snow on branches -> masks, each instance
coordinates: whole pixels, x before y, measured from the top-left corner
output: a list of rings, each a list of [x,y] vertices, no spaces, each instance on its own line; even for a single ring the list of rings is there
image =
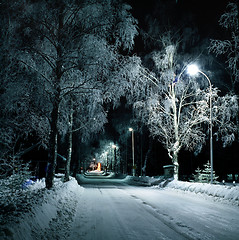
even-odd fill
[[[168,154],[178,171],[178,152],[182,149],[193,151],[198,155],[209,134],[209,128],[211,124],[216,135],[221,138],[225,146],[234,140],[234,132],[236,129],[233,120],[238,109],[237,99],[234,95],[219,96],[219,89],[210,86],[205,88],[204,83],[195,78],[187,75],[184,70],[176,77],[176,47],[169,43],[161,52],[152,54],[152,59],[155,63],[155,69],[151,71],[142,68],[142,81],[146,81],[149,89],[148,94],[142,99],[134,104],[136,111],[143,122],[147,125],[152,136],[158,139],[163,145],[168,152]],[[203,73],[198,77],[204,78]],[[178,172],[175,172],[175,176],[177,177]]]
[[[238,60],[239,62],[239,34],[238,7],[236,3],[229,3],[227,6],[228,11],[226,12],[220,17],[219,24],[226,29],[231,32],[231,39],[227,40],[211,40],[211,43],[209,47],[209,51],[214,53],[217,55],[225,54],[227,58],[227,65],[233,77],[231,78],[233,90],[235,91],[235,83],[238,83],[239,81]]]

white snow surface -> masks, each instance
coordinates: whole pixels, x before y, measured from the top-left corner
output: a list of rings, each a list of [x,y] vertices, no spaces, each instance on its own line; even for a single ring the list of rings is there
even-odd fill
[[[12,213],[12,218],[10,215],[10,221],[0,226],[0,239],[18,239],[22,240],[39,239],[49,239],[56,239],[58,229],[61,229],[61,234],[64,234],[64,231],[68,232],[69,227],[75,212],[78,199],[84,189],[78,185],[77,181],[73,177],[69,182],[63,183],[60,177],[54,179],[54,188],[48,191],[45,187],[45,179],[38,181],[27,189],[22,191],[25,194],[28,201],[27,205],[30,206],[30,211],[24,212],[25,204],[18,203],[16,208],[21,208],[21,213],[16,214]],[[55,236],[51,236],[52,229],[53,229]],[[28,198],[30,194],[31,198]],[[14,200],[18,202],[18,199]],[[59,237],[65,237],[63,235]],[[34,192],[34,194],[30,193]]]
[[[215,239],[239,239],[239,228],[235,229],[239,220],[239,187],[186,182],[178,181],[166,181],[161,178],[143,177],[134,177],[130,176],[118,178],[113,174],[97,179],[85,178],[78,174],[79,185],[75,178],[71,178],[69,182],[63,183],[60,177],[55,178],[53,190],[46,190],[44,179],[36,182],[26,190],[21,191],[26,196],[29,208],[25,213],[24,208],[27,204],[18,205],[18,214],[12,214],[8,221],[4,221],[0,226],[0,240],[7,240],[12,239],[17,240],[60,239],[68,239],[72,240],[79,239],[113,240],[122,239]],[[191,199],[198,204],[198,208],[191,206]],[[220,211],[225,211],[223,220],[218,215]],[[219,222],[219,226],[214,227],[215,220]],[[195,223],[191,222],[193,218],[197,219]],[[208,229],[213,232],[207,234]],[[205,210],[204,205],[210,209]],[[223,232],[228,233],[226,237]]]
[[[170,181],[167,185],[168,188],[171,188],[181,190],[185,192],[191,192],[195,194],[202,195],[206,197],[213,197],[214,201],[222,201],[226,202],[239,206],[239,186],[237,185],[219,185],[215,184],[199,183],[193,183],[187,182],[177,181],[173,180],[175,181]]]

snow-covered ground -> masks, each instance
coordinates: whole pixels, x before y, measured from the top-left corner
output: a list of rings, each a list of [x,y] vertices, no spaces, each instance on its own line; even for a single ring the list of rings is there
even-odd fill
[[[182,191],[186,193],[193,193],[194,195],[201,196],[205,198],[207,197],[212,198],[213,201],[218,201],[234,205],[239,206],[239,185],[235,185],[235,187],[233,184],[227,185],[218,185],[202,183],[194,183],[178,181],[172,181],[167,184],[168,189],[169,187],[173,189]]]
[[[189,182],[179,181],[171,179],[165,180],[161,177],[137,177],[127,176],[124,181],[129,184],[134,185],[147,186],[151,186],[155,188],[160,188],[165,187],[169,189],[177,191],[181,193],[187,193],[187,194],[191,193],[197,197],[210,198],[214,201],[219,201],[225,203],[234,205],[239,206],[239,184],[224,184],[226,185],[220,184],[213,184],[201,183]]]
[[[18,192],[14,194],[16,196],[11,196],[9,192],[5,193],[1,192],[1,204],[6,209],[8,215],[4,214],[0,215],[1,224],[0,229],[0,239],[17,239],[21,240],[40,239],[56,239],[58,229],[61,229],[61,234],[68,231],[71,222],[75,212],[78,200],[84,189],[78,185],[77,181],[73,177],[69,182],[63,183],[59,177],[54,180],[54,188],[48,191],[45,187],[45,179],[36,182],[25,190],[19,190],[20,194]],[[54,232],[55,236],[51,237],[51,232]],[[11,197],[11,202],[7,201]],[[2,195],[6,194],[5,199]],[[7,207],[7,204],[12,207]]]
[[[0,234],[0,239],[28,240],[35,239],[105,239],[196,239],[238,239],[239,231],[237,226],[239,219],[239,187],[193,183],[174,181],[165,181],[161,178],[141,177],[141,178],[129,176],[125,178],[112,174],[106,177],[94,179],[90,177],[86,178],[81,175],[77,176],[81,186],[73,177],[68,183],[63,183],[59,177],[55,179],[54,189],[50,190],[45,189],[44,179],[35,183],[25,190],[19,190],[15,198],[7,193],[1,192],[1,205],[6,210],[1,219]],[[14,202],[9,202],[9,198]]]

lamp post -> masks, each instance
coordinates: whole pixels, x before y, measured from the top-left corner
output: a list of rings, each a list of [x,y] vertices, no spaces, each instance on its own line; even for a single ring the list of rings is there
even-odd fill
[[[187,70],[188,74],[192,75],[196,75],[198,73],[202,74],[208,81],[210,89],[210,97],[209,102],[210,114],[209,118],[210,130],[210,156],[211,174],[211,185],[213,182],[213,142],[212,125],[212,86],[211,82],[209,78],[204,72],[200,71],[196,65],[194,64],[192,64],[187,66]]]
[[[107,151],[105,152],[106,156],[106,173],[107,175],[108,165],[108,152]]]
[[[134,177],[135,175],[135,166],[134,151],[134,132],[133,128],[129,128],[129,131],[132,132],[132,158],[133,162],[132,173]]]
[[[96,167],[96,160],[97,159],[93,158],[93,170],[97,170],[95,169]]]
[[[113,152],[114,156],[114,162],[113,169],[115,172],[116,160],[116,146],[114,143],[112,146],[112,149],[114,149],[114,154]]]

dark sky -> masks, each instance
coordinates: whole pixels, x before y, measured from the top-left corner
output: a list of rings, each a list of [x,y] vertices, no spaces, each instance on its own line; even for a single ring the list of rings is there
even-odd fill
[[[141,1],[137,0],[128,0],[129,4],[133,7],[132,12],[135,17],[139,20],[139,27],[144,27],[145,22],[144,21],[147,14],[159,19],[163,22],[168,23],[173,26],[173,25],[181,23],[181,24],[194,24],[198,27],[200,32],[203,36],[212,37],[220,36],[221,32],[221,28],[219,26],[218,21],[221,15],[225,12],[227,4],[232,1],[226,0],[178,0],[176,4],[176,0],[145,0]],[[184,22],[183,19],[188,19],[190,22]]]

